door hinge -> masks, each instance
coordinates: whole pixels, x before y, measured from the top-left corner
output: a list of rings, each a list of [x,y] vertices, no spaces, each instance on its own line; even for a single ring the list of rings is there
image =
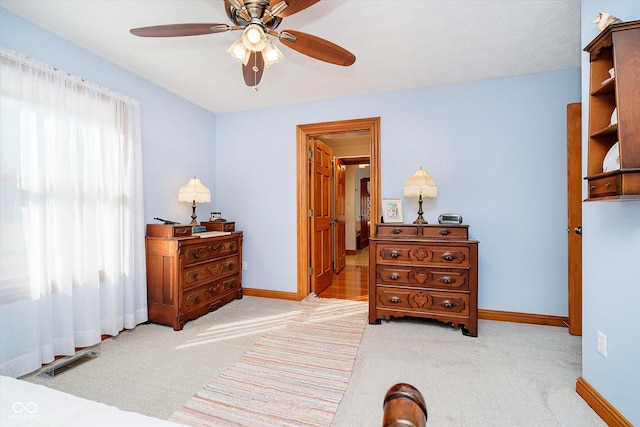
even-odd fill
[[[309,216],[310,218],[313,217],[313,209],[309,209]]]
[[[309,275],[312,276],[313,274],[313,268],[311,267],[309,267]]]
[[[310,150],[309,149],[308,154],[309,159],[312,159],[314,156],[314,154],[312,150]]]

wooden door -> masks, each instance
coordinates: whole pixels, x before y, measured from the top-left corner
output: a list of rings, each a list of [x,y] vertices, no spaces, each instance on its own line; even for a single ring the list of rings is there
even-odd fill
[[[345,267],[346,261],[346,234],[345,211],[345,195],[346,179],[345,177],[346,167],[341,159],[335,159],[334,166],[334,181],[335,185],[334,212],[334,269],[337,274]]]
[[[581,104],[577,103],[567,104],[567,171],[568,193],[568,302],[568,321],[569,333],[573,335],[582,335],[582,237],[582,158],[581,154],[582,144]]]
[[[368,246],[369,240],[370,209],[370,199],[369,186],[370,178],[362,178],[360,181],[360,243],[360,248],[364,248]]]
[[[310,214],[311,254],[311,292],[318,294],[328,287],[332,280],[332,211],[331,205],[332,197],[332,187],[331,183],[332,177],[331,169],[333,156],[331,148],[316,139],[312,139],[311,143],[310,176],[310,202],[311,210]]]

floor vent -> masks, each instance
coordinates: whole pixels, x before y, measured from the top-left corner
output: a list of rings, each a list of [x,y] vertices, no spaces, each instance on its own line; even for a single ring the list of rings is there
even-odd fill
[[[99,356],[100,352],[100,344],[96,344],[96,345],[77,350],[75,354],[71,356],[66,356],[56,360],[55,361],[44,366],[37,372],[37,377],[50,379],[85,362],[89,359],[93,359]]]

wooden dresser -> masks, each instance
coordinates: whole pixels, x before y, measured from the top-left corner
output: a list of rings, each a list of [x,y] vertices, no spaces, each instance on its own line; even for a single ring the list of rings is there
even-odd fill
[[[191,226],[176,226],[148,225],[147,229],[146,246],[147,292],[149,321],[171,326],[176,330],[181,330],[186,322],[216,309],[233,300],[242,298],[241,276],[242,246],[243,233],[239,232],[213,237],[200,237],[201,234],[191,235]]]
[[[478,241],[468,239],[468,225],[448,224],[377,224],[375,236],[370,239],[369,298],[369,324],[380,323],[381,317],[387,320],[393,317],[411,316],[436,319],[460,327],[464,335],[477,336]]]

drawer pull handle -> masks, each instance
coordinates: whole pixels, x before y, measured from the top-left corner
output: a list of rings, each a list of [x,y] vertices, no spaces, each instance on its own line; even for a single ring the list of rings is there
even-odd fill
[[[444,284],[451,284],[456,282],[457,281],[453,278],[449,276],[444,276],[440,278],[439,281]]]
[[[595,185],[591,185],[590,188],[591,190],[595,190],[596,188],[596,186]]]
[[[394,259],[397,259],[399,256],[400,255],[399,252],[394,250],[390,253],[390,257]]]
[[[396,234],[401,234],[403,230],[402,228],[395,228],[392,233],[398,235]]]
[[[389,302],[396,304],[401,302],[401,301],[400,297],[396,296],[393,296],[389,298]]]
[[[200,302],[200,300],[199,296],[196,296],[194,299],[194,301],[196,304]]]
[[[193,276],[193,280],[198,280],[198,273],[196,272],[197,273],[193,273],[192,278]]]
[[[442,255],[441,258],[446,261],[452,261],[456,259],[456,257],[454,254],[450,253],[446,253]]]
[[[451,233],[449,232],[451,231],[444,229],[442,230],[440,230],[439,234],[445,236]]]
[[[199,255],[199,250],[195,250],[193,253],[194,258],[199,258],[200,254]]]
[[[390,280],[398,280],[400,276],[399,275],[397,272],[394,272],[390,274],[389,277]]]
[[[227,265],[227,267],[229,270],[233,270],[235,267],[235,266],[233,262],[229,262]]]
[[[607,182],[605,185],[606,188],[607,186],[607,188],[612,186],[612,183],[611,182]]]
[[[445,308],[451,308],[455,306],[455,304],[449,300],[444,300],[440,305]]]

